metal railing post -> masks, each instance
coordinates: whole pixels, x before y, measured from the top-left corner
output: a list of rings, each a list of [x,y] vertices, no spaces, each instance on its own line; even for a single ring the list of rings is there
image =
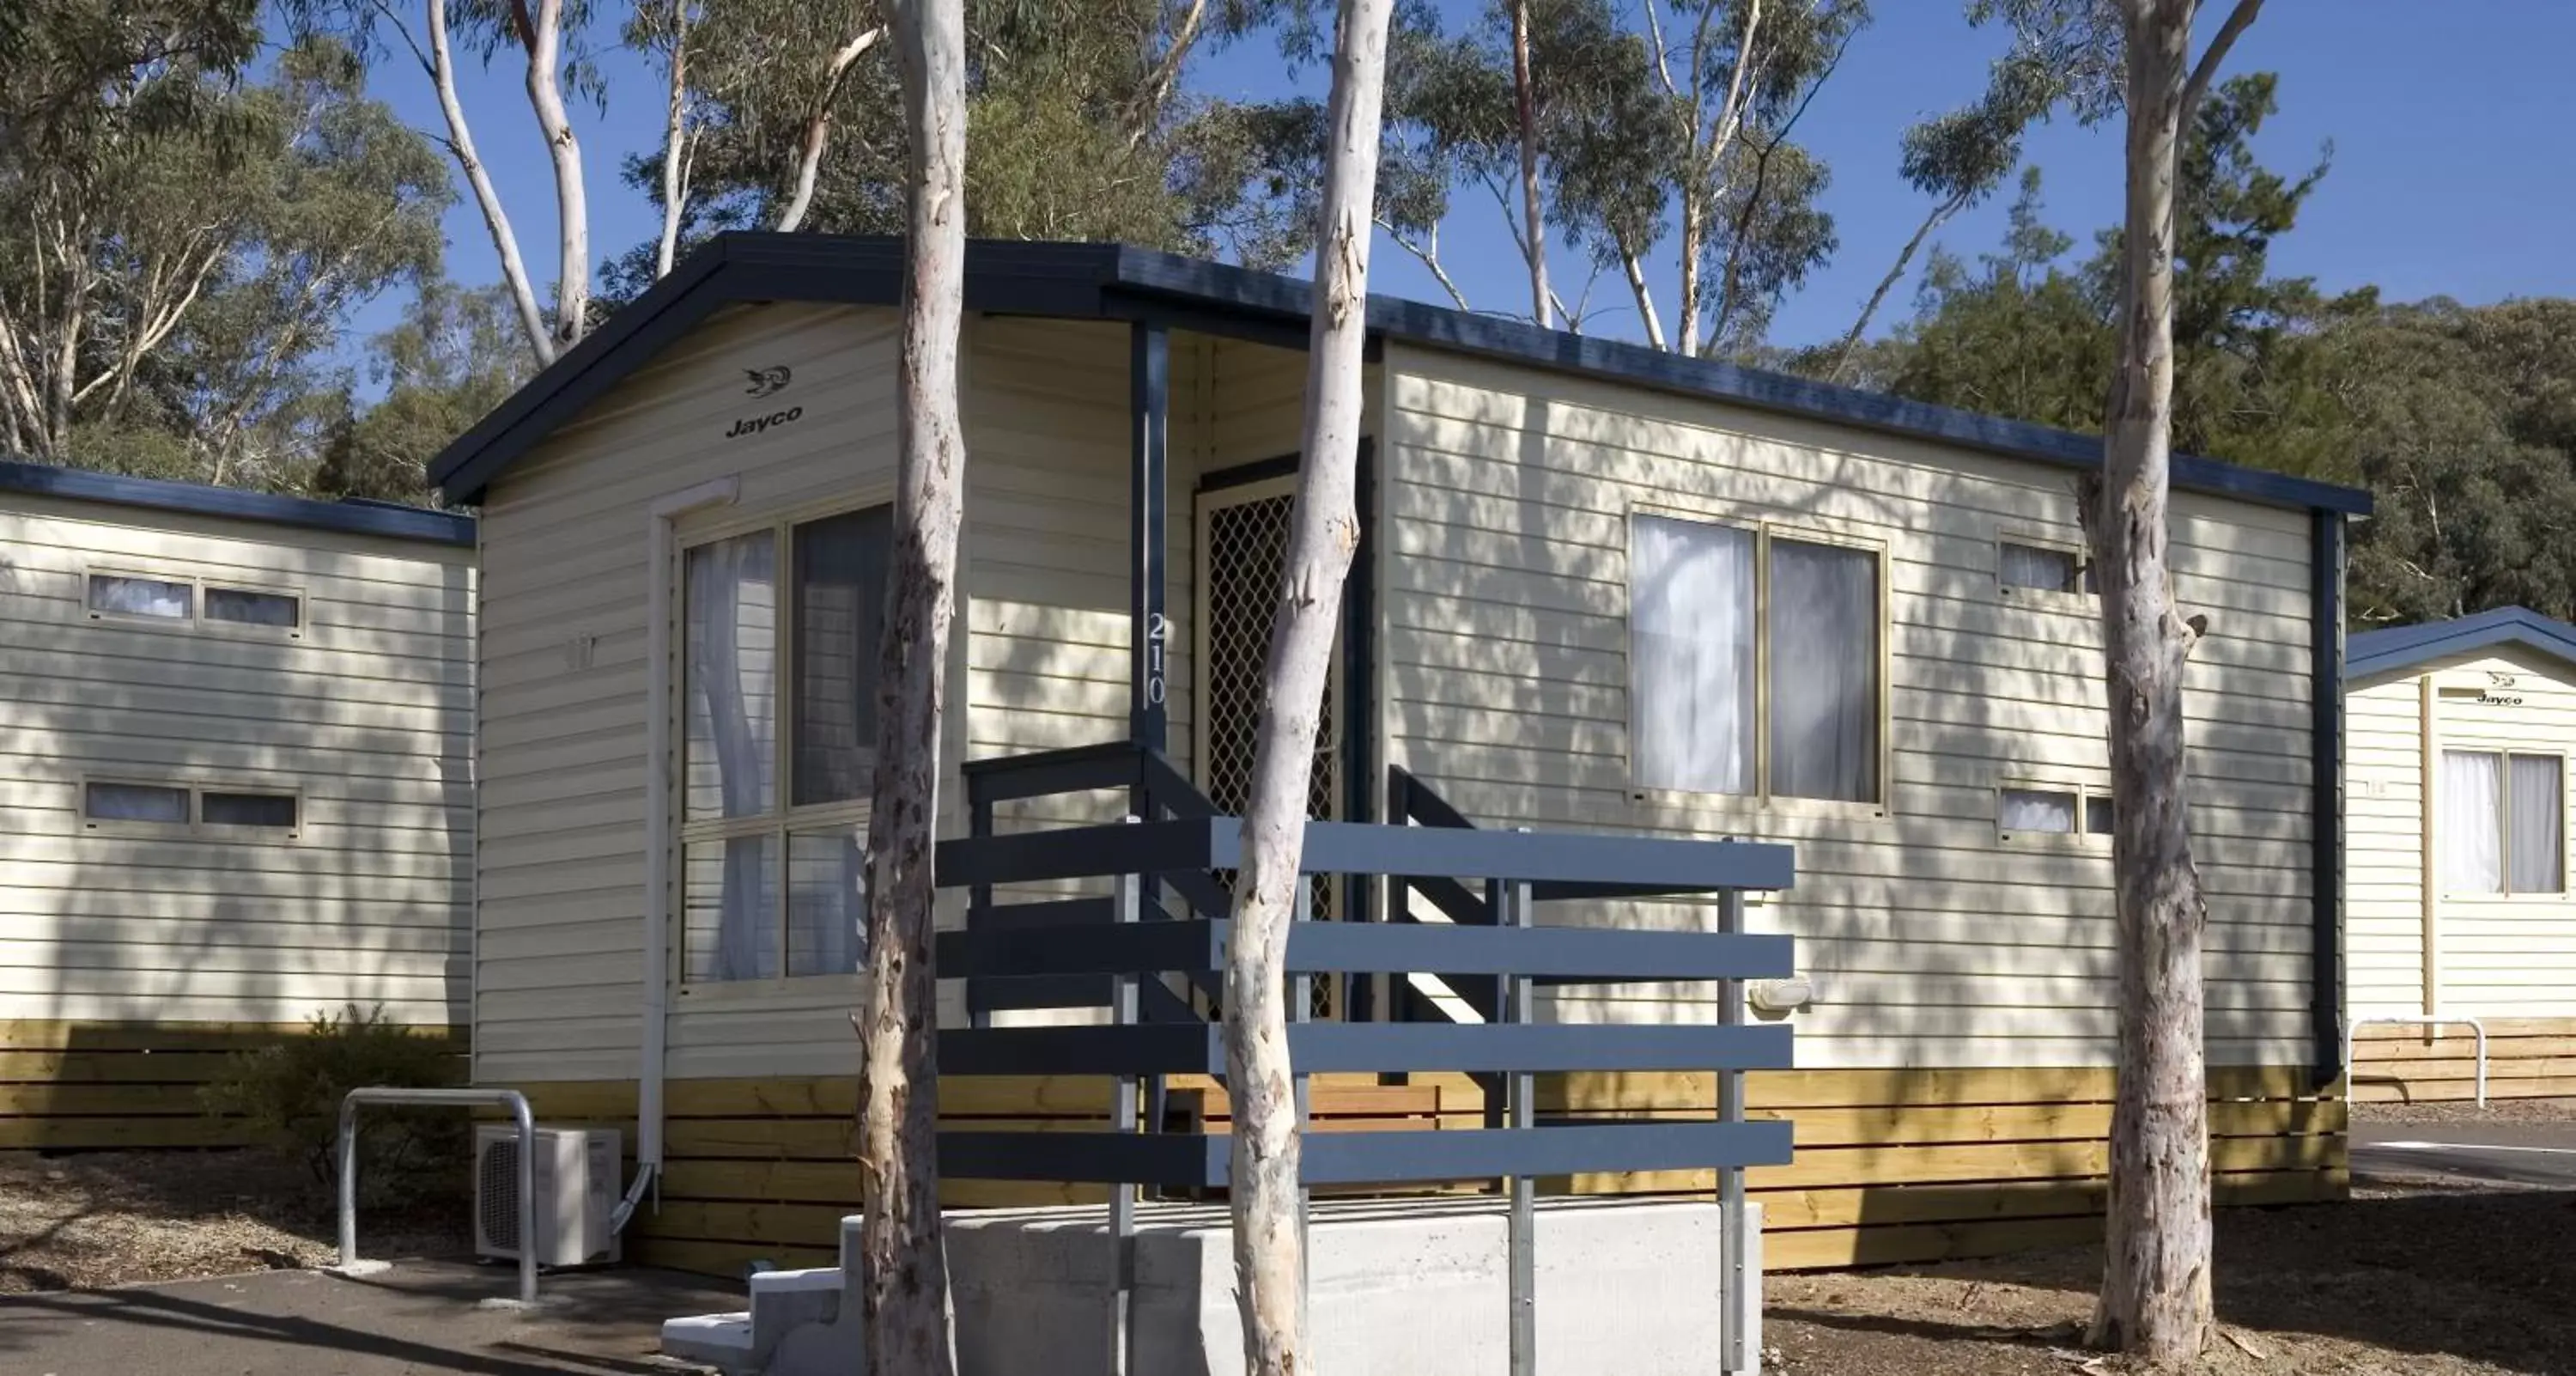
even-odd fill
[[[1113,1376],[1130,1376],[1133,1355],[1132,1324],[1135,1265],[1135,1225],[1138,1190],[1133,1182],[1112,1185],[1109,1204],[1113,1257],[1113,1302],[1111,1320],[1109,1373]],[[1136,1077],[1122,1074],[1114,1078],[1113,1132],[1133,1135],[1137,1130],[1139,1088]],[[1120,972],[1112,978],[1112,1012],[1114,1025],[1125,1027],[1138,1022],[1138,975]],[[1130,924],[1141,921],[1142,879],[1131,872],[1116,877],[1114,922]]]
[[[359,1266],[356,1238],[357,1161],[356,1112],[362,1104],[417,1106],[504,1107],[511,1111],[517,1148],[516,1167],[519,1291],[518,1304],[533,1307],[537,1301],[537,1253],[533,1115],[523,1094],[515,1090],[474,1088],[412,1089],[393,1087],[366,1087],[350,1090],[342,1101],[338,1129],[340,1270],[353,1273]]]
[[[1718,1170],[1721,1247],[1721,1371],[1727,1376],[1749,1376],[1758,1371],[1758,1353],[1745,1330],[1746,1290],[1757,1282],[1749,1270],[1744,1172],[1740,1166],[1722,1165]],[[1716,1073],[1716,1113],[1720,1123],[1739,1124],[1745,1120],[1744,1077],[1740,1070],[1722,1069]],[[1746,1020],[1741,980],[1722,979],[1717,985],[1717,1020],[1721,1026],[1741,1026]],[[1744,901],[1742,891],[1730,889],[1719,894],[1719,931],[1726,935],[1741,934],[1744,926]]]
[[[1510,1299],[1510,1370],[1513,1376],[1534,1376],[1537,1369],[1535,1295],[1535,1181],[1528,1175],[1511,1176],[1507,1232]],[[1534,1127],[1534,1074],[1518,1069],[1507,1077],[1509,1128],[1524,1131]],[[1500,885],[1501,910],[1496,914],[1498,926],[1529,927],[1532,918],[1533,890],[1528,882],[1515,880]],[[1526,1024],[1534,1021],[1534,987],[1528,975],[1507,976],[1501,1010],[1507,1023]]]
[[[2347,1083],[2347,1099],[2351,1098],[2352,1085],[2359,1079],[2355,1058],[2358,1028],[2365,1024],[2417,1026],[2433,1031],[2445,1026],[2467,1026],[2473,1033],[2476,1047],[2475,1080],[2477,1106],[2482,1110],[2488,1104],[2489,1062],[2488,1034],[2481,1019],[2474,1017],[2442,1015],[2372,1014],[2350,1018],[2344,1030],[2344,1064]]]

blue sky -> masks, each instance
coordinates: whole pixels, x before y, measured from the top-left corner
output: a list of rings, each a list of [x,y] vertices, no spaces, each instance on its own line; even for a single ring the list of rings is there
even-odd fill
[[[2259,141],[2265,161],[2284,170],[2307,167],[2331,140],[2334,166],[2292,234],[2275,246],[2275,270],[2315,276],[2329,291],[2377,282],[2392,300],[2444,295],[2479,303],[2515,296],[2576,295],[2576,254],[2568,248],[2576,204],[2576,88],[2560,70],[2576,43],[2576,5],[2520,0],[2275,0],[2239,44],[2227,69],[2280,72],[2282,108]],[[1842,241],[1834,260],[1780,310],[1772,342],[1793,345],[1834,337],[1845,329],[1924,211],[1923,201],[1897,177],[1898,136],[1910,122],[1974,98],[2000,37],[1965,24],[1958,0],[1877,0],[1878,14],[1800,126],[1800,137],[1834,172],[1826,200]],[[650,205],[616,175],[623,158],[658,144],[660,74],[620,52],[607,61],[611,107],[576,111],[589,172],[595,259],[606,259],[658,231]],[[554,254],[551,174],[516,71],[470,72],[465,95],[479,142],[534,271],[545,274]],[[2056,124],[2037,131],[2026,151],[2046,174],[2047,219],[2083,242],[2118,215],[2121,174],[2118,128]],[[1525,308],[1525,279],[1489,197],[1463,198],[1443,241],[1444,260],[1478,308]],[[1293,86],[1274,51],[1255,42],[1202,61],[1194,86],[1220,96],[1275,96]],[[450,274],[470,283],[497,277],[496,259],[478,213],[463,199],[447,219]],[[437,129],[437,110],[418,68],[401,63],[378,70],[373,89],[419,128]],[[1438,286],[1408,256],[1382,242],[1375,257],[1377,290],[1442,301]],[[1981,252],[1999,238],[2008,193],[1947,225],[1939,239],[1962,252]],[[1580,280],[1585,266],[1560,248],[1551,261],[1558,278]],[[1910,308],[1910,283],[1880,312],[1880,331]],[[1599,317],[1599,333],[1630,334],[1631,315]],[[1625,288],[1605,276],[1594,300],[1621,305]],[[1324,73],[1308,68],[1292,84],[1319,95]],[[1479,0],[1442,0],[1453,17],[1475,14]],[[1674,308],[1667,285],[1657,302],[1668,320]],[[393,313],[388,302],[369,313],[371,326]]]

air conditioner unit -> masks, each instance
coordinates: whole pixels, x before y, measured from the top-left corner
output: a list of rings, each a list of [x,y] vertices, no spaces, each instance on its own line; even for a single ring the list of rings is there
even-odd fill
[[[539,1128],[534,1131],[535,1255],[541,1266],[564,1267],[619,1260],[618,1239],[610,1221],[619,1199],[622,1136],[616,1129]],[[520,1253],[517,1162],[518,1140],[514,1128],[505,1124],[477,1124],[474,1146],[476,1191],[475,1246],[479,1258],[516,1260]]]

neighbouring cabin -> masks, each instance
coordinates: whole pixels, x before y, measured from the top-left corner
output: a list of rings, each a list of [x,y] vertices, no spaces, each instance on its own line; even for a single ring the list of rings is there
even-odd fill
[[[2476,1093],[2475,1037],[2462,1018],[2478,1019],[2490,1038],[2491,1096],[2576,1096],[2567,1058],[2576,1043],[2576,902],[2567,885],[2568,767],[2576,748],[2576,627],[2514,606],[2444,622],[2354,634],[2350,639],[2347,694],[2350,734],[2347,765],[2349,1016],[2395,1017],[2417,1024],[2357,1025],[2353,1093],[2358,1100],[2464,1100]]]
[[[1774,1265],[1827,1265],[1992,1251],[2099,1229],[2114,1048],[2110,801],[2098,619],[2075,497],[2097,440],[1405,302],[1373,300],[1357,560],[1313,791],[1317,817],[1788,842],[1797,886],[1749,906],[1748,929],[1794,936],[1804,979],[1754,989],[1756,1008],[1797,1028],[1797,1070],[1752,1076],[1753,1112],[1797,1120],[1796,1163],[1751,1171]],[[727,235],[703,250],[452,445],[432,467],[447,496],[483,513],[474,1071],[532,1092],[542,1114],[629,1124],[661,1167],[661,1207],[638,1220],[638,1255],[706,1269],[824,1256],[855,1193],[849,1119],[873,654],[894,483],[900,245],[887,240]],[[963,370],[967,497],[941,818],[949,836],[1239,807],[1298,459],[1307,287],[1292,280],[1115,246],[979,243],[970,248]],[[2196,853],[2210,901],[2209,1036],[2219,1197],[2249,1203],[2337,1197],[2345,1189],[2337,959],[2342,535],[2362,493],[2180,458],[2171,553],[2181,602],[2210,621],[2187,670]],[[1464,1076],[1319,1085],[1318,1127],[1475,1124],[1488,1106]],[[946,1077],[947,1121],[1100,1121],[1105,1080]],[[1557,1076],[1540,1093],[1555,1121],[1707,1111],[1710,1075]],[[1319,1018],[1482,1018],[1492,990],[1420,974],[1316,983]],[[1340,921],[1491,921],[1466,885],[1351,883],[1316,886],[1314,915]],[[1100,993],[991,980],[942,984],[949,1025],[1095,1018]],[[1709,985],[1541,994],[1542,1019],[1705,1023]],[[1707,903],[1595,899],[1542,905],[1540,921],[1705,928]],[[1090,890],[1008,885],[950,897],[943,924],[1001,920]],[[1223,1093],[1186,1077],[1163,1086],[1165,1121],[1223,1123]],[[1582,1192],[1707,1189],[1709,1172],[1560,1180]],[[955,1180],[958,1205],[1087,1197],[1078,1191]]]
[[[467,1022],[471,890],[473,521],[461,516],[379,503],[326,502],[0,461],[0,906],[0,1148],[206,1146],[238,1139],[233,1125],[203,1116],[196,1091],[228,1053],[301,1031],[312,1016],[353,1005],[460,1038]]]

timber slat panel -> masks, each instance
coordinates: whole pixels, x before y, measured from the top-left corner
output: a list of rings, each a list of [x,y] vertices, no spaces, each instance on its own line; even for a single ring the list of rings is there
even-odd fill
[[[1751,1076],[1752,1116],[1795,1120],[1801,1148],[1796,1163],[1748,1172],[1748,1185],[1770,1208],[1766,1260],[1781,1269],[1982,1255],[2099,1236],[2113,1077],[2105,1068],[1915,1071],[1805,1071]],[[630,1254],[641,1260],[730,1275],[755,1258],[783,1266],[827,1261],[839,1217],[855,1207],[854,1084],[846,1080],[672,1082],[662,1213],[641,1218]],[[2349,1191],[2345,1149],[2349,1107],[2337,1085],[2318,1095],[2301,1067],[2219,1067],[2211,1073],[2214,1189],[2221,1204],[2281,1204],[2340,1198]],[[1041,1131],[1099,1127],[1109,1084],[1099,1077],[951,1077],[940,1084],[943,1125]],[[1463,1076],[1419,1076],[1391,1086],[1365,1077],[1319,1077],[1312,1089],[1317,1131],[1481,1125],[1482,1097]],[[1542,1116],[1556,1121],[1698,1117],[1713,1111],[1709,1074],[1543,1077]],[[636,1095],[630,1082],[523,1085],[544,1119],[616,1122],[632,1134]],[[1101,1187],[953,1180],[942,1183],[948,1207],[1009,1207],[1102,1200]],[[1549,1182],[1581,1192],[1701,1193],[1714,1188],[1714,1172],[1668,1172]],[[1222,1131],[1224,1095],[1207,1077],[1173,1077],[1170,1106]]]
[[[200,1095],[201,1087],[221,1074],[231,1056],[307,1035],[310,1024],[167,1023],[0,1020],[0,1149],[67,1150],[230,1147],[253,1143],[257,1137],[241,1120],[207,1116]],[[461,1028],[422,1027],[413,1034],[446,1043],[461,1053],[467,1043]]]

